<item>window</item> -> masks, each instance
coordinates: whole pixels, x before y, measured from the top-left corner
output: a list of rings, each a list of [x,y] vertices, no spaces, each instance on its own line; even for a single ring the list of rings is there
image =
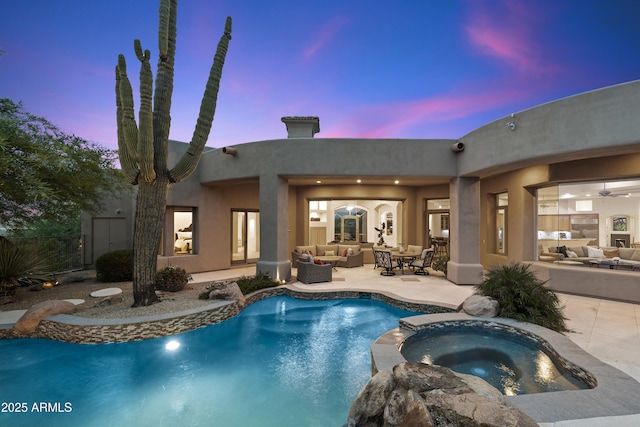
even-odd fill
[[[173,218],[174,238],[174,254],[194,254],[194,249],[193,243],[194,239],[194,214],[192,208],[174,208]]]
[[[496,253],[503,254],[507,254],[508,232],[507,234],[508,226],[508,193],[495,194],[495,201],[496,233],[495,237],[496,239]]]
[[[640,204],[640,178],[615,181],[598,181],[570,182],[537,189],[537,245],[539,254],[548,252],[557,246],[576,247],[584,246],[605,247],[627,247],[640,241],[640,229],[636,226]]]
[[[345,241],[366,242],[367,219],[367,211],[355,205],[346,205],[334,210],[334,241]]]

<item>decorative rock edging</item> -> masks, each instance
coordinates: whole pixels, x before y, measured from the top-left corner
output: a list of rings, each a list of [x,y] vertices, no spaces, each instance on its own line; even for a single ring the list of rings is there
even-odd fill
[[[448,313],[416,316],[400,320],[400,327],[387,332],[377,339],[371,346],[372,368],[374,374],[380,371],[390,372],[396,364],[406,362],[400,351],[402,343],[409,337],[420,331],[452,325],[464,325],[472,327],[489,327],[518,333],[535,340],[549,352],[555,360],[573,372],[579,372],[582,379],[595,387],[591,389],[552,392],[511,396],[504,396],[508,404],[521,410],[539,423],[554,423],[558,421],[640,414],[640,383],[625,373],[599,360],[585,351],[564,335],[534,324],[518,322],[514,320],[501,318],[481,319],[461,313]]]
[[[12,328],[0,330],[0,338],[44,338],[73,343],[89,344],[123,342],[135,341],[177,334],[224,321],[238,314],[242,308],[234,301],[218,301],[200,308],[154,316],[117,319],[102,319],[86,318],[70,315],[55,315],[42,320],[33,334],[21,334]],[[246,306],[266,298],[285,295],[300,299],[313,300],[327,300],[345,298],[368,298],[386,303],[392,306],[406,310],[427,313],[441,313],[454,312],[453,308],[402,300],[382,293],[362,291],[352,291],[308,292],[292,289],[284,286],[256,291],[246,296]]]

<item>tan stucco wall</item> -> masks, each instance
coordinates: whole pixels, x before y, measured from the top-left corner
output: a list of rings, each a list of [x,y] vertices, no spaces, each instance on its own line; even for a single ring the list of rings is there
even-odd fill
[[[639,176],[640,152],[640,80],[601,89],[541,105],[492,122],[462,137],[464,151],[456,153],[450,149],[454,140],[386,139],[345,139],[299,138],[252,142],[236,146],[237,153],[233,156],[224,154],[221,149],[212,149],[204,153],[196,173],[186,181],[171,187],[168,205],[198,207],[200,229],[211,227],[213,236],[201,236],[195,256],[167,257],[164,261],[185,263],[191,271],[229,268],[230,209],[235,208],[266,209],[274,230],[261,227],[268,237],[261,240],[270,253],[263,253],[266,260],[280,268],[293,247],[308,240],[308,223],[307,200],[312,199],[387,199],[403,201],[401,240],[403,244],[425,244],[424,200],[430,198],[449,198],[455,182],[470,183],[480,178],[479,200],[464,208],[464,217],[478,219],[478,230],[465,230],[472,235],[479,234],[479,250],[464,250],[464,235],[451,243],[459,246],[452,253],[452,263],[464,269],[455,257],[462,257],[466,266],[481,265],[487,267],[498,263],[535,260],[535,188],[559,182],[635,177]],[[286,187],[284,193],[282,184],[290,178],[333,177],[355,177],[360,176],[392,180],[413,177],[427,178],[434,183],[423,187],[376,185]],[[509,213],[507,255],[498,255],[494,249],[493,194],[509,191]],[[171,142],[172,162],[186,149],[186,144]],[[272,201],[288,220],[283,223],[274,221]],[[456,225],[464,231],[467,224],[460,216]],[[507,122],[516,123],[513,131],[507,126]],[[259,185],[259,180],[271,184],[265,187]],[[465,203],[458,195],[457,205]]]
[[[184,268],[191,272],[198,272],[231,268],[230,250],[231,246],[231,215],[232,209],[258,210],[259,206],[259,186],[257,182],[239,184],[229,183],[225,185],[211,186],[198,186],[198,196],[194,199],[192,191],[182,191],[178,184],[170,190],[169,206],[196,207],[198,212],[197,225],[198,229],[194,255],[179,255],[161,256],[158,263],[160,267],[170,264]],[[169,230],[169,234],[165,239],[168,246],[165,253],[171,253],[173,241],[172,230]]]
[[[638,153],[640,140],[640,122],[637,118],[640,110],[640,80],[605,88],[562,99],[515,113],[513,118],[507,116],[486,125],[460,138],[465,145],[465,151],[458,156],[458,171],[460,175],[484,177],[524,167],[587,158],[595,158],[613,153]],[[512,132],[506,125],[510,120],[517,124]]]

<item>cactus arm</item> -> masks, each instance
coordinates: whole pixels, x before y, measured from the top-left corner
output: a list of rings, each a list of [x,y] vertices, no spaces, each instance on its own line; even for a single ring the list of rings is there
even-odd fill
[[[133,184],[137,184],[138,171],[137,164],[133,158],[125,141],[123,121],[123,111],[120,93],[120,79],[118,67],[116,67],[116,113],[118,149],[120,165],[127,179]]]
[[[176,41],[177,0],[162,0],[160,10],[161,15],[159,33],[161,51],[157,66],[153,113],[154,144],[155,156],[154,161],[157,172],[166,171],[166,165],[168,154],[168,142],[171,119],[170,112],[173,87],[174,68]],[[167,48],[162,52],[164,43]]]
[[[138,161],[137,155],[138,151],[138,130],[135,118],[134,104],[131,84],[128,78],[126,68],[126,62],[123,55],[119,55],[117,68],[118,72],[119,82],[118,89],[120,97],[122,112],[121,124],[123,128],[124,139],[130,155],[132,156],[134,161]]]
[[[218,44],[201,104],[199,115],[193,135],[192,139],[186,152],[175,166],[170,172],[171,182],[180,182],[190,175],[196,168],[203,150],[208,138],[215,114],[217,99],[222,72],[229,44],[231,38],[232,22],[231,17],[227,17],[225,26],[225,30]]]
[[[160,60],[163,61],[167,59],[168,54],[169,22],[170,11],[171,9],[170,0],[160,0],[159,21],[159,46]]]
[[[140,102],[138,140],[138,161],[143,179],[147,182],[154,182],[156,175],[154,168],[153,126],[152,97],[153,78],[150,65],[150,53],[148,49],[143,54],[141,45],[139,40],[135,40],[134,44],[134,48],[137,58],[141,61],[140,78]]]

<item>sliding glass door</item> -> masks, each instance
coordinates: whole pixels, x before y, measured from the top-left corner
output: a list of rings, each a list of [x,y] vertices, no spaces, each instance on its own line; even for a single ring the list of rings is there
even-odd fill
[[[259,260],[260,254],[260,234],[259,230],[260,224],[259,215],[259,211],[237,210],[232,210],[231,221],[231,258],[232,264],[242,264],[255,263]]]

